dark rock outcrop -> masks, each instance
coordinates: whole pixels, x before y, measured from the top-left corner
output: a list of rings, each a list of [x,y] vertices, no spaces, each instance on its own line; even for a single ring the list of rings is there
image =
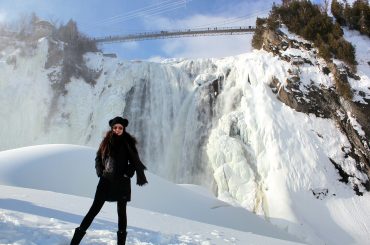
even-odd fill
[[[332,87],[319,87],[313,83],[310,85],[305,85],[305,93],[301,89],[302,83],[298,73],[290,71],[290,77],[285,81],[280,81],[274,77],[269,85],[280,101],[297,111],[309,114],[310,113],[322,118],[329,118],[335,121],[342,133],[346,135],[351,146],[351,149],[337,149],[343,151],[346,158],[350,157],[355,160],[357,169],[366,174],[370,180],[370,150],[369,148],[370,128],[370,101],[363,98],[366,103],[362,103],[353,101],[353,91],[348,81],[349,78],[357,80],[361,79],[344,65],[340,66],[333,63],[328,63],[320,69],[325,75],[332,74],[336,85]],[[289,39],[286,35],[279,31],[275,32],[270,30],[266,30],[263,36],[263,49],[274,54],[298,69],[303,65],[317,65],[302,57],[282,54],[288,48],[310,51],[313,56],[317,54],[312,45],[307,43]],[[350,178],[357,178],[347,172],[341,167],[341,163],[336,163],[334,160],[330,159],[341,177],[340,181],[348,183]],[[356,184],[351,184],[357,195],[362,195],[361,188]],[[370,181],[360,181],[362,186],[368,191],[370,191]],[[360,125],[364,133],[360,133],[353,119]]]

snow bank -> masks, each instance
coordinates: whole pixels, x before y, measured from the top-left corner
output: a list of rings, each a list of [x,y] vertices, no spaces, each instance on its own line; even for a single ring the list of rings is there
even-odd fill
[[[0,184],[23,187],[84,196],[93,197],[98,179],[95,175],[94,162],[95,150],[91,148],[71,145],[41,145],[0,152]],[[298,241],[296,239],[265,221],[261,218],[241,208],[231,206],[213,197],[206,196],[166,181],[148,172],[148,180],[150,184],[140,188],[133,183],[132,201],[129,205],[136,208],[157,212],[195,221],[232,229],[280,239]],[[66,199],[60,202],[51,198],[51,193],[47,195],[49,203],[56,204],[61,208],[65,204],[67,208],[71,206],[80,214],[88,209],[91,204],[85,203],[79,206],[73,202],[69,202],[69,197],[65,195]],[[0,199],[0,205],[7,205],[7,194],[2,194],[4,199]],[[22,200],[32,203],[34,199],[30,194]],[[1,190],[8,190],[3,186]],[[19,207],[16,211],[23,211]]]
[[[69,244],[75,227],[78,226],[93,201],[87,198],[46,191],[0,185],[0,244],[25,245],[43,244],[48,245]],[[260,244],[287,245],[302,244],[274,238],[203,223],[129,206],[127,210],[128,214],[128,235],[126,244],[147,245],[183,245],[187,244],[192,245],[199,244],[204,245],[217,244]],[[94,221],[83,240],[81,244],[116,244],[117,217],[115,203],[106,203]],[[269,229],[262,231],[267,235]]]

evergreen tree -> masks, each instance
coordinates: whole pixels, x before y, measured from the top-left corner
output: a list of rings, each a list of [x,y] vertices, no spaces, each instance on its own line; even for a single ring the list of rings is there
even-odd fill
[[[336,24],[335,22],[333,29],[332,28],[332,33],[335,37],[339,38],[343,36],[344,32],[343,34],[343,31],[338,22]]]
[[[264,26],[266,22],[266,19],[264,18],[257,18],[256,21],[256,29],[252,39],[252,47],[256,49],[261,49],[263,44],[263,38],[262,36],[264,32]]]
[[[306,0],[296,1],[289,1],[289,4],[274,8],[267,21],[269,23],[270,17],[275,19],[277,17],[287,26],[289,30],[302,36],[308,40],[313,41],[319,50],[319,54],[326,60],[329,61],[333,55],[337,58],[342,60],[352,67],[356,66],[355,55],[355,50],[353,46],[343,38],[343,31],[338,23],[333,23],[333,22],[326,12],[322,12],[319,6],[314,4],[310,1]],[[343,23],[347,13],[350,18],[351,16],[352,25],[355,18],[352,17],[352,10],[348,4],[345,5],[345,10],[337,1],[333,1],[332,6],[336,15],[342,18]],[[364,16],[363,21],[365,22],[366,18]],[[365,27],[363,31],[367,31]]]
[[[346,24],[346,22],[344,18],[344,9],[343,4],[340,3],[336,0],[332,0],[331,7],[331,11],[337,22],[342,26]]]
[[[359,25],[362,13],[363,7],[363,2],[358,0],[356,0],[353,4],[351,11],[351,20],[352,28],[356,30],[360,30],[360,25]]]
[[[327,61],[330,61],[331,55],[329,48],[329,47],[322,39],[320,35],[321,34],[317,34],[315,40],[315,46],[318,47],[319,53],[319,55]]]
[[[362,1],[358,0],[356,1],[355,1],[352,8],[353,8],[353,11],[357,18],[356,19],[357,24],[355,29],[359,30],[361,34],[369,35],[369,27],[368,23],[369,17],[369,11],[370,7],[367,1]]]
[[[327,14],[328,12],[329,4],[329,0],[323,0],[323,1],[322,5],[321,10],[323,13],[323,14]]]
[[[285,6],[289,6],[289,4],[293,1],[291,0],[282,0],[282,5]]]
[[[269,18],[267,18],[266,22],[267,28],[271,30],[275,30],[279,27],[278,16],[274,10],[276,7],[273,6],[272,11],[270,13]]]
[[[75,43],[75,42],[78,38],[79,34],[76,22],[72,20],[69,20],[67,24],[65,25],[60,26],[58,32],[58,36],[60,40],[65,42],[68,43]]]
[[[345,4],[343,13],[345,21],[349,29],[353,29],[352,11],[351,7],[347,2]]]
[[[368,4],[363,13],[364,14],[364,18],[363,22],[365,22],[360,24],[363,24],[364,33],[368,36],[370,37],[370,5]]]
[[[359,31],[362,34],[370,36],[370,6],[367,0],[356,0],[351,7],[346,1],[343,12],[343,17],[347,25],[350,29],[354,29]],[[337,17],[337,21],[340,22],[338,18]],[[334,13],[332,9],[333,14],[334,16]]]

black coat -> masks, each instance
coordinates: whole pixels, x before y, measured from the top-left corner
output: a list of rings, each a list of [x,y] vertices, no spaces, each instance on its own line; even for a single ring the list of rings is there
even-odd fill
[[[109,143],[108,148],[109,155],[102,156],[102,152],[98,151],[95,160],[95,166],[98,177],[100,177],[96,192],[95,197],[107,201],[117,201],[123,199],[127,201],[131,200],[131,179],[137,169],[135,159],[139,159],[137,150],[135,145],[135,141],[128,133],[124,132],[122,136],[113,135]],[[107,172],[107,162],[109,158],[113,163],[114,167],[112,172]]]

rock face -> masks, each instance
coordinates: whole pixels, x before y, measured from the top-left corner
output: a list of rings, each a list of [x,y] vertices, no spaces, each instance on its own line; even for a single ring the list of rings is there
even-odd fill
[[[331,119],[335,121],[339,129],[346,135],[351,146],[350,149],[341,149],[345,154],[346,158],[350,157],[355,160],[357,169],[364,173],[370,178],[370,150],[369,146],[370,128],[370,101],[359,91],[355,91],[350,85],[348,79],[360,80],[359,76],[355,74],[344,64],[332,63],[328,63],[318,57],[317,52],[311,43],[303,40],[296,40],[296,38],[290,38],[282,32],[278,31],[265,30],[263,37],[263,49],[270,52],[291,64],[295,69],[288,72],[292,75],[285,81],[280,81],[274,78],[270,84],[271,89],[277,96],[280,101],[299,112],[307,113],[313,113],[318,117]],[[330,77],[333,82],[333,86],[319,86],[314,81],[304,83],[300,76],[300,69],[309,66],[316,66],[317,69]],[[339,173],[341,177],[340,181],[348,183],[349,178],[357,178],[345,171],[341,164],[330,159]],[[288,48],[308,54],[312,59],[307,58],[307,56],[293,54],[285,52]],[[362,195],[361,188],[356,184],[352,186],[357,195]],[[360,182],[366,190],[370,192],[370,181]],[[362,102],[352,100],[354,93],[362,97]],[[313,60],[321,60],[317,63]]]

